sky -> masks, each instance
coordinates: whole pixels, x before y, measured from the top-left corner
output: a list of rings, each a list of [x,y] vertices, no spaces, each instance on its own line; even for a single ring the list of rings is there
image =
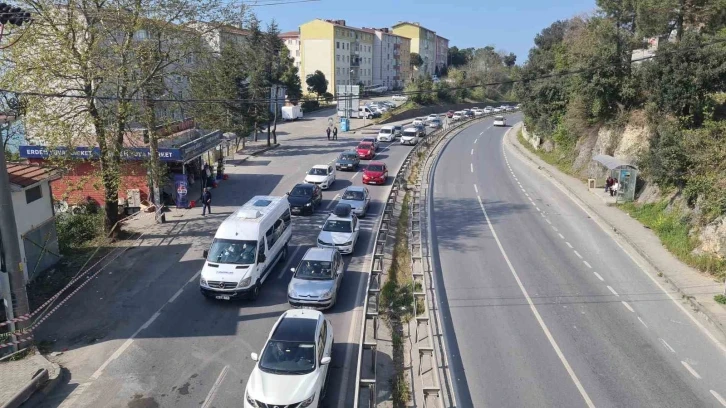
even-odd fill
[[[299,25],[316,18],[331,19],[345,19],[347,25],[357,27],[390,27],[399,21],[418,22],[425,27],[450,40],[449,45],[461,48],[491,46],[517,54],[517,64],[524,64],[536,34],[556,21],[595,11],[595,0],[506,0],[502,1],[450,0],[444,1],[422,0],[377,0],[357,1],[325,0],[248,0],[244,1],[264,24],[276,19],[281,32],[298,30]],[[302,2],[284,4],[274,4],[294,1]]]

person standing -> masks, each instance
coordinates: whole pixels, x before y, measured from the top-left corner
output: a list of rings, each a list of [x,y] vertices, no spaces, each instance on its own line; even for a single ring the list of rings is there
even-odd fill
[[[338,139],[337,134],[338,136],[338,131],[337,127],[334,127],[333,130],[333,140],[337,140]]]
[[[207,211],[207,209],[210,215],[212,214],[211,209],[211,202],[212,196],[209,187],[206,187],[204,192],[202,196],[203,210],[203,214],[201,215],[205,216]]]
[[[331,140],[331,130],[329,126],[328,128],[326,128],[327,139],[330,140]]]

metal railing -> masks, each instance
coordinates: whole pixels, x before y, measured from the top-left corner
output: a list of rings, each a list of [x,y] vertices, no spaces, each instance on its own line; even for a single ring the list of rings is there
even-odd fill
[[[476,121],[493,115],[493,113],[474,117],[457,122],[446,128],[440,128],[428,135],[410,150],[395,177],[382,214],[375,229],[375,240],[372,254],[373,258],[366,283],[366,294],[363,306],[363,314],[358,345],[354,407],[367,406],[371,408],[377,404],[376,392],[376,374],[380,291],[382,286],[381,277],[384,271],[384,256],[393,220],[393,212],[398,201],[401,193],[405,194],[406,184],[412,168],[413,158],[418,156],[421,151],[425,151],[432,146],[436,146],[450,134],[459,130]],[[436,372],[436,385],[423,387],[424,393],[429,395],[438,397],[441,392]],[[416,231],[419,235],[418,259],[423,259],[420,228]],[[429,347],[432,361],[432,367],[438,367],[433,347]],[[368,392],[367,404],[361,405],[362,389]],[[417,294],[414,298],[414,316],[418,316],[415,308]],[[431,154],[432,149],[422,163],[426,163]],[[421,226],[421,217],[418,213],[418,225]],[[371,328],[371,339],[366,335]],[[365,360],[370,361],[370,369],[366,364]],[[429,324],[429,338],[431,338],[431,329]],[[419,191],[419,197],[413,201],[422,199]],[[442,406],[440,398],[437,406]],[[432,273],[429,264],[428,273]],[[423,178],[423,171],[419,179]],[[420,187],[420,180],[416,186]]]

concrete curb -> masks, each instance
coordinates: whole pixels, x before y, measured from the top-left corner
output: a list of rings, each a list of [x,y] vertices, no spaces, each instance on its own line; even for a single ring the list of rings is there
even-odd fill
[[[59,365],[46,359],[51,366],[50,371],[45,368],[39,370],[25,386],[8,401],[3,404],[0,408],[16,408],[22,406],[31,407],[37,404],[42,398],[50,393],[60,382],[63,376]],[[39,355],[44,359],[46,357]]]
[[[688,295],[668,277],[668,273],[657,266],[650,255],[636,244],[629,236],[620,232],[615,225],[610,222],[604,217],[594,208],[586,202],[579,198],[576,191],[566,184],[560,181],[557,174],[548,168],[552,166],[531,152],[520,143],[516,136],[517,132],[513,131],[511,134],[505,137],[505,142],[515,148],[521,156],[538,166],[539,170],[549,176],[550,180],[569,192],[572,199],[588,209],[601,223],[607,225],[611,230],[625,241],[638,255],[645,260],[651,269],[658,272],[664,279],[667,284],[676,292],[681,294],[681,298],[687,301],[694,310],[701,313],[716,330],[718,330],[721,336],[726,337],[726,329],[707,308],[695,299]],[[512,128],[512,130],[521,128],[521,122]],[[556,173],[562,173],[555,169]]]

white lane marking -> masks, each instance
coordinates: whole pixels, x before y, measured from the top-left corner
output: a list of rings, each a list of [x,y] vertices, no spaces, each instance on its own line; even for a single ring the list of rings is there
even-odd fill
[[[298,246],[293,252],[293,253],[288,255],[288,259],[286,263],[282,269],[279,273],[277,277],[278,280],[282,278],[289,269],[290,265],[293,261],[298,252],[302,249],[302,246]]]
[[[690,366],[687,362],[683,361],[681,361],[682,365],[696,378],[698,379],[702,379],[702,378],[697,371]]]
[[[568,242],[566,242],[566,245],[570,248],[572,249],[574,247]]]
[[[174,301],[178,296],[180,296],[183,291],[185,287],[184,285],[183,287],[178,290],[172,297],[172,298],[169,299],[169,303],[175,302]]]
[[[583,258],[579,252],[575,250],[574,251],[575,255],[579,258],[581,259]]]
[[[535,206],[536,209],[539,213],[541,211],[538,206]]]
[[[474,149],[471,149],[471,155],[475,154],[474,153]]]
[[[526,197],[530,198],[528,197],[530,197],[528,193],[525,193]]]
[[[726,344],[722,342],[712,333],[692,314],[681,303],[680,297],[677,298],[674,294],[668,291],[655,276],[648,272],[649,268],[646,268],[642,262],[630,251],[626,249],[609,226],[603,224],[603,222],[594,217],[592,213],[586,209],[581,200],[575,198],[572,193],[559,183],[551,183],[558,189],[583,211],[589,218],[595,221],[605,234],[607,234],[633,262],[637,265],[641,272],[647,276],[665,295],[669,297],[673,304],[685,314],[701,331],[707,337],[712,341],[712,343],[724,353],[726,353]],[[534,162],[530,163],[524,156],[524,163],[531,166],[536,169],[536,165]],[[502,143],[502,149],[504,150],[506,144]],[[522,155],[520,153],[516,153],[521,159]]]
[[[552,225],[551,221],[548,219],[547,218],[546,222],[551,225]]]
[[[713,390],[710,390],[710,392],[722,405],[722,406],[726,407],[726,399],[725,399],[717,392]]]
[[[204,401],[201,408],[209,408],[222,382],[226,376],[229,368],[229,366],[224,366],[218,377]]]
[[[483,130],[480,134],[480,136],[482,136],[484,132]]]
[[[597,272],[593,272],[596,277],[600,280],[604,282],[604,278],[598,273]]]
[[[505,260],[521,291],[525,297],[530,308],[535,317],[550,343],[581,395],[589,408],[594,408],[595,406],[572,368],[552,335],[533,302],[513,266],[496,233],[480,196],[477,196],[481,208],[483,212],[489,228],[497,244],[499,249]]]
[[[566,238],[560,233],[558,233],[559,237],[564,240]]]
[[[592,269],[592,267],[587,261],[583,261],[583,262],[588,268]]]
[[[475,172],[474,171],[473,167],[473,163],[471,163],[470,166],[471,173]]]
[[[629,311],[634,313],[635,312],[633,308],[630,306],[628,302],[624,301],[621,302]]]
[[[664,347],[670,351],[670,352],[675,353],[675,350],[669,345],[665,339],[659,338],[659,340],[663,345]]]
[[[476,184],[474,184],[474,188],[476,193],[478,194],[478,189]]]
[[[607,287],[614,295],[619,297],[619,295],[615,290],[614,288],[608,285],[607,286]]]
[[[526,190],[522,187],[520,187],[523,192]]]
[[[647,329],[648,327],[646,323],[645,323],[641,317],[638,317],[638,319],[642,325],[646,327]]]
[[[474,143],[476,144],[478,142],[478,138],[474,140],[476,141]]]
[[[340,196],[340,194],[336,194],[336,195],[330,202],[326,207],[326,211],[330,209],[333,204],[337,201]]]
[[[188,282],[191,283],[198,279],[200,274],[201,274],[201,268],[196,274],[192,276]]]

